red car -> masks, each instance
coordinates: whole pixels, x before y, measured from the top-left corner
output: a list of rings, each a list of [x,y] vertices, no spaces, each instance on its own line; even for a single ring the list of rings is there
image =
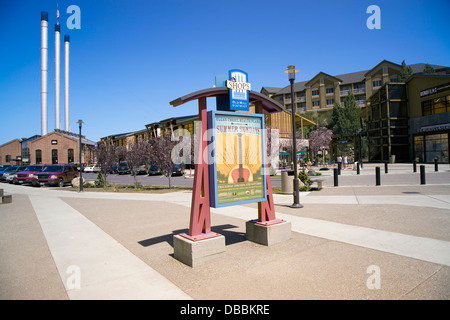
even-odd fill
[[[47,165],[43,171],[34,175],[33,184],[35,186],[52,185],[62,187],[67,183],[70,183],[74,178],[78,177],[78,171],[75,165],[60,164],[56,164],[54,165]]]
[[[47,165],[39,164],[35,165],[31,165],[27,167],[24,171],[17,172],[14,178],[13,179],[13,184],[32,184],[33,180],[35,174],[42,172]]]

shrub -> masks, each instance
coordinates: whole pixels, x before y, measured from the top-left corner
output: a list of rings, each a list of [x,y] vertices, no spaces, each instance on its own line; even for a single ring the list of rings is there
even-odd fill
[[[305,170],[306,169],[302,169],[299,173],[298,178],[299,176],[299,178],[307,188],[308,190],[312,183],[312,182],[309,177]]]

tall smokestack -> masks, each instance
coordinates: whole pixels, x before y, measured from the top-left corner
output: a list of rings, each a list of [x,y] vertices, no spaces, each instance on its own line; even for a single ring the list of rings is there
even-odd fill
[[[48,133],[48,70],[48,12],[41,12],[41,135],[43,136]]]
[[[65,91],[64,95],[65,107],[65,129],[66,131],[70,131],[69,113],[69,49],[70,39],[69,35],[64,35],[65,60],[64,65],[65,69],[64,70],[64,75]]]
[[[60,28],[59,24],[55,24],[55,129],[60,129],[61,124],[60,119]]]

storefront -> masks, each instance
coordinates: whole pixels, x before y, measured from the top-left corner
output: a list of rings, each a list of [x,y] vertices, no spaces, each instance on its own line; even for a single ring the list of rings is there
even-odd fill
[[[417,162],[421,162],[428,163],[433,162],[435,158],[441,163],[449,163],[449,135],[447,131],[443,133],[419,134],[414,137],[414,158]],[[446,126],[450,129],[450,123]]]
[[[434,77],[434,81],[441,80],[431,87],[420,88],[417,100],[411,102],[410,104],[414,105],[416,113],[420,112],[422,116],[409,119],[410,123],[411,133],[413,137],[413,159],[418,162],[431,163],[436,159],[441,163],[449,163],[449,145],[450,123],[450,84],[448,77]],[[418,84],[422,83],[426,80],[423,76],[421,80],[418,78],[414,80]]]

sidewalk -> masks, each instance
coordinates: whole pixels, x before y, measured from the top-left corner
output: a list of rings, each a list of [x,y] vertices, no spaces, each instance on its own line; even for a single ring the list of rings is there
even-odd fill
[[[226,237],[226,256],[192,269],[173,258],[172,235],[187,231],[189,224],[189,211],[191,195],[188,191],[164,194],[77,192],[47,188],[36,188],[1,184],[6,193],[13,194],[13,203],[0,205],[0,299],[245,299],[450,299],[450,180],[447,184],[423,185],[408,185],[401,181],[389,186],[326,187],[320,191],[299,194],[303,209],[290,209],[292,195],[274,194],[277,216],[292,222],[292,236],[290,240],[270,247],[261,246],[245,240],[245,221],[257,218],[257,205],[253,204],[216,209],[211,208],[212,229]],[[373,288],[370,282],[374,270],[379,270],[379,288]]]

